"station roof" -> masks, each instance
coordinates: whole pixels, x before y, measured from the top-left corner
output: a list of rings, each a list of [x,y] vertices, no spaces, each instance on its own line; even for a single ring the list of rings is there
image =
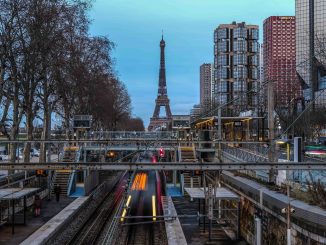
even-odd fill
[[[26,196],[36,192],[40,188],[6,188],[4,189],[0,189],[0,200],[7,200],[20,199]]]
[[[225,200],[234,200],[239,201],[239,196],[237,195],[233,192],[225,188],[221,187],[217,188],[216,189],[215,197],[218,199]],[[205,197],[204,188],[185,188],[186,192],[188,193],[191,198],[204,199],[205,199]],[[213,190],[214,192],[214,187]]]
[[[223,123],[238,121],[243,121],[255,119],[262,119],[265,117],[251,116],[235,116],[233,117],[221,117],[222,124]],[[198,125],[204,124],[207,123],[211,123],[218,120],[218,117],[216,116],[212,116],[214,117],[206,117],[198,119],[197,120],[193,122],[193,124]]]

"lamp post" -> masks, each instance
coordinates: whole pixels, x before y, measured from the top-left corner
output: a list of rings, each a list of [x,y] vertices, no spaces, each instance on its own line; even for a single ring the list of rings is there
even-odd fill
[[[286,213],[287,215],[287,245],[291,245],[291,213],[294,213],[295,211],[295,209],[293,208],[291,208],[290,197],[290,184],[291,183],[287,182],[287,191],[288,203],[287,207],[282,209],[282,213]]]

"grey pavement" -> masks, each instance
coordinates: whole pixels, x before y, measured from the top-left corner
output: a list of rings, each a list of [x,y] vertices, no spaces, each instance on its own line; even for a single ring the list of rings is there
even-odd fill
[[[22,224],[15,225],[15,234],[12,234],[12,230],[11,225],[5,225],[0,227],[0,245],[15,245],[20,243],[24,240],[35,231],[63,209],[72,202],[76,198],[65,197],[61,197],[59,202],[57,203],[54,197],[49,201],[45,198],[42,202],[41,215],[37,217],[34,216],[32,209],[29,209],[27,216],[27,220],[26,225],[20,225]]]

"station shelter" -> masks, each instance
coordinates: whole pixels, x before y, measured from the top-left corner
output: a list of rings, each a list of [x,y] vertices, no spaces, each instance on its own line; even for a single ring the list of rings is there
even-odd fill
[[[263,141],[267,138],[266,135],[266,131],[264,123],[264,117],[248,116],[221,117],[221,139],[218,139],[218,132],[219,122],[218,117],[215,116],[211,117],[201,118],[195,121],[192,125],[197,131],[202,133],[198,137],[202,140],[212,140],[235,141]]]

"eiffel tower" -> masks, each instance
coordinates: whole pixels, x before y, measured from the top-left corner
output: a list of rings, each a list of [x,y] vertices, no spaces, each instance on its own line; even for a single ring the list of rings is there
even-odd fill
[[[152,119],[151,117],[150,119],[150,123],[147,130],[151,131],[163,126],[168,127],[171,122],[172,118],[172,116],[169,103],[169,99],[167,93],[166,79],[165,66],[165,56],[164,52],[165,46],[165,42],[163,38],[163,34],[162,33],[162,38],[160,42],[160,60],[159,81],[158,94],[156,99],[155,102],[155,108]],[[164,117],[160,117],[160,111],[161,107],[165,107],[166,116]]]

